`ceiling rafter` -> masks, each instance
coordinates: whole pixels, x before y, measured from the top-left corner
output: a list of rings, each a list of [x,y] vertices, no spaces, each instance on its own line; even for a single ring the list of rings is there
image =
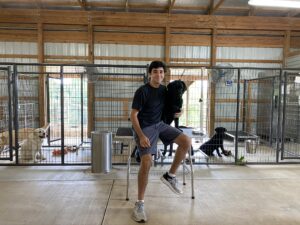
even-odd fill
[[[213,4],[211,9],[210,7],[210,15],[213,15],[223,3],[225,0],[219,0],[219,2],[214,6]]]
[[[248,16],[254,16],[255,14],[255,7],[251,6],[249,8]]]
[[[169,5],[168,9],[169,15],[174,7],[176,0],[169,0]]]
[[[289,12],[288,10],[287,17],[294,17],[300,14],[300,11],[298,10],[290,10]]]
[[[37,8],[37,9],[41,9],[42,8],[41,1],[42,0],[35,0],[35,4]]]
[[[77,0],[79,4],[82,9],[86,10],[87,3],[86,0]]]
[[[125,0],[125,11],[128,12],[129,10],[129,0]]]
[[[208,4],[207,8],[206,12],[207,10],[207,14],[211,14],[211,12],[214,6],[214,0],[210,0],[209,5]]]

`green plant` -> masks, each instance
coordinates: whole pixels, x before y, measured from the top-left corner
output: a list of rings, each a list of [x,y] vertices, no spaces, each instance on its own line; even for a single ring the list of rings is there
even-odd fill
[[[241,165],[242,166],[246,165],[247,161],[246,161],[244,156],[242,156],[236,161],[236,165]]]

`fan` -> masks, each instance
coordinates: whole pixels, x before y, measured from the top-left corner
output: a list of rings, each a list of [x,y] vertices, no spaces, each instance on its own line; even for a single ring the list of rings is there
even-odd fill
[[[218,64],[215,68],[211,70],[211,74],[210,78],[211,82],[212,82],[216,83],[221,81],[222,82],[230,82],[231,84],[231,78],[233,77],[234,73],[234,69],[230,69],[233,67],[231,64],[227,63],[225,64]],[[218,68],[219,67],[221,68]]]
[[[87,66],[86,68],[86,72],[89,84],[90,83],[92,83],[97,81],[97,77],[96,75],[98,71],[96,67],[91,67]]]

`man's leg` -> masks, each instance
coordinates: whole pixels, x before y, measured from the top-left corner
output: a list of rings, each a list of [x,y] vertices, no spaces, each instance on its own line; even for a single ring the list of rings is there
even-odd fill
[[[182,161],[183,160],[184,160],[188,151],[191,146],[191,139],[186,135],[182,133],[173,141],[178,145],[178,148],[177,148],[173,162],[169,171],[172,174],[176,174],[176,172]]]
[[[138,179],[138,200],[144,200],[144,196],[148,182],[148,177],[152,162],[152,159],[151,154],[146,154],[141,157],[140,170],[139,168]]]
[[[148,181],[148,176],[151,165],[151,161],[152,159],[151,154],[146,154],[141,156],[141,160],[140,167],[138,175],[138,199],[135,204],[135,206],[133,210],[132,218],[137,222],[146,222],[147,218],[146,213],[144,207],[144,196],[146,189],[146,188]]]
[[[169,171],[162,175],[161,180],[161,181],[169,187],[174,193],[178,194],[182,194],[182,190],[180,189],[178,185],[178,181],[175,175],[177,170],[181,163],[185,158],[186,154],[188,151],[191,145],[191,139],[187,136],[185,134],[181,133],[177,138],[175,138],[174,142],[178,145],[173,162]]]

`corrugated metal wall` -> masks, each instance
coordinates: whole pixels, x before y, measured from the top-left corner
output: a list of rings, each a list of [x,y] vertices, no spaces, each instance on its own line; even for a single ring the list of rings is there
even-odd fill
[[[19,127],[37,127],[39,123],[38,98],[38,75],[29,74],[32,72],[37,72],[37,67],[18,65],[17,69],[19,73],[18,80],[18,87],[19,109],[18,108],[19,116]],[[0,54],[7,55],[12,55],[12,58],[0,58],[0,62],[31,63],[37,63],[37,43],[31,42],[0,42]],[[0,96],[7,96],[7,85],[2,84],[2,82],[7,80],[1,79],[1,84]],[[31,57],[24,58],[27,54]],[[5,64],[4,67],[8,67]],[[18,55],[23,55],[19,57]]]
[[[45,55],[50,55],[55,56],[59,55],[64,56],[88,56],[88,45],[84,43],[45,43],[44,45]]]
[[[294,68],[300,68],[300,54],[298,55],[292,56],[287,59],[287,67]]]

